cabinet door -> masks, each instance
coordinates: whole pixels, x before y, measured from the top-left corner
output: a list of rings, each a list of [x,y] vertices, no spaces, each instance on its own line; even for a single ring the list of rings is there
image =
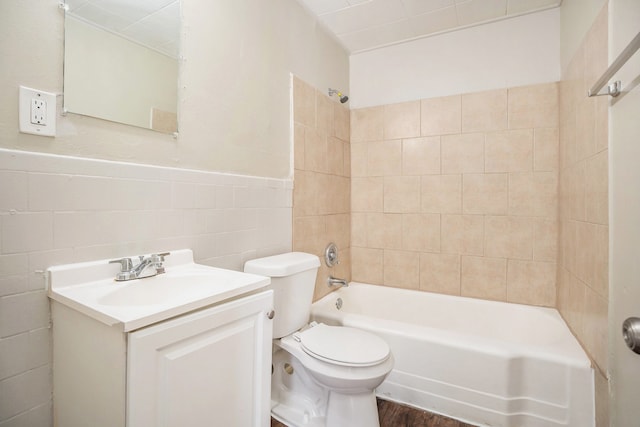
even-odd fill
[[[273,292],[269,290],[258,294],[182,316],[129,334],[127,401],[127,427],[201,427],[208,426],[267,427],[270,422],[270,388],[272,323],[267,314],[273,307]]]

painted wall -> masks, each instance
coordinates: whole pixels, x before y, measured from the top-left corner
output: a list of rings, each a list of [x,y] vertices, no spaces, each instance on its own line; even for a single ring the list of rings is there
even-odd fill
[[[599,13],[608,0],[563,0],[560,10],[561,18],[560,33],[561,65],[564,72],[582,43],[585,36]]]
[[[58,119],[58,137],[45,138],[17,133],[18,84],[62,94],[64,16],[56,0],[9,0],[0,2],[0,22],[5,34],[0,41],[0,51],[4,63],[12,65],[0,68],[0,87],[3,97],[0,107],[0,147],[86,157],[284,178],[291,175],[290,95],[289,76],[292,72],[318,87],[337,86],[348,92],[348,58],[346,53],[294,0],[248,1],[222,0],[218,1],[184,0],[182,10],[183,19],[181,52],[184,59],[180,65],[178,114],[180,133],[178,139],[153,132],[71,114]]]
[[[464,93],[558,81],[560,77],[559,47],[560,12],[558,8],[438,35],[351,56],[351,109]]]

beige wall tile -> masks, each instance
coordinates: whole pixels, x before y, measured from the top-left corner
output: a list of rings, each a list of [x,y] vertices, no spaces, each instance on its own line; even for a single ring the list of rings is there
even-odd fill
[[[454,254],[420,253],[420,290],[453,295],[460,295],[460,274],[461,276],[460,255]]]
[[[503,301],[506,301],[506,283],[507,263],[507,259],[466,256],[462,256],[461,265],[461,295],[463,296]]]
[[[320,252],[323,248],[325,232],[325,218],[322,216],[308,216],[306,217],[302,217],[294,218],[293,225],[293,250],[315,254]]]
[[[343,165],[344,175],[348,177],[351,177],[351,150],[350,143],[344,141],[343,146]]]
[[[473,255],[483,255],[484,226],[484,220],[482,215],[449,215],[443,214],[441,217],[441,249],[442,253]]]
[[[428,252],[440,252],[440,214],[402,214],[402,245],[405,250]]]
[[[557,307],[565,321],[566,321],[574,333],[578,335],[582,332],[584,311],[585,295],[586,286],[580,280],[565,269],[561,269],[558,278],[559,278],[557,299]]]
[[[420,176],[392,176],[384,178],[384,212],[389,213],[415,213],[420,212]]]
[[[429,99],[425,99],[421,101],[421,134],[425,136],[461,133],[461,95],[455,96],[441,97]]]
[[[335,133],[332,135],[341,140],[346,142],[350,142],[350,110],[344,106],[336,102],[333,102],[333,111],[334,123],[333,127]]]
[[[354,177],[364,177],[368,175],[368,142],[354,142],[349,144],[351,155],[350,154],[351,176]]]
[[[466,94],[462,95],[461,106],[462,116],[462,132],[480,132],[507,129],[507,89],[501,89],[476,93]]]
[[[322,92],[316,89],[316,128],[328,136],[334,136],[334,106],[335,102]]]
[[[337,138],[329,137],[327,140],[327,170],[329,174],[344,176],[345,175],[344,162],[344,142]]]
[[[294,127],[294,169],[305,170],[305,139],[304,135],[305,131],[305,126],[295,122]]]
[[[324,247],[330,242],[334,242],[338,247],[340,252],[350,247],[350,214],[346,213],[341,214],[329,215],[325,217],[325,234],[323,237],[324,243],[323,241]]]
[[[384,258],[382,249],[378,249],[362,248],[353,246],[351,248],[352,280],[359,282],[374,284],[383,284],[384,282],[383,274]]]
[[[533,257],[533,219],[525,217],[501,216],[485,216],[485,244],[484,255],[489,257],[531,260]]]
[[[557,219],[539,218],[533,218],[533,231],[534,235],[533,240],[533,259],[537,261],[556,261],[558,253],[557,249],[558,231],[558,223]]]
[[[294,177],[293,202],[293,213],[294,217],[317,215],[318,209],[318,200],[317,196],[318,188],[318,183],[316,178],[317,174],[313,172],[309,172],[301,170],[294,170]]]
[[[450,135],[441,136],[441,168],[443,174],[472,173],[480,173],[484,172],[484,134],[478,133],[470,133],[472,134]]]
[[[608,147],[608,112],[609,102],[607,97],[600,97],[595,100],[596,104],[595,129],[595,148],[596,152],[602,151]]]
[[[316,112],[315,89],[311,86],[294,76],[293,81],[293,93],[294,101],[293,105],[294,115],[294,122],[302,124],[310,127],[315,128],[316,124]]]
[[[402,214],[384,214],[383,222],[384,228],[384,248],[389,249],[402,249],[402,235],[403,237],[402,228]]]
[[[535,172],[533,173],[513,173],[509,174],[509,214],[523,216],[540,216],[548,218],[555,218],[557,214],[557,177],[555,172]]]
[[[602,224],[608,224],[608,150],[605,150],[586,160],[586,184],[585,195],[586,221]]]
[[[588,352],[602,371],[606,372],[608,368],[607,346],[608,328],[608,303],[607,299],[600,296],[587,287],[585,291],[584,332],[581,337],[586,346]]]
[[[494,214],[498,215],[507,213],[509,188],[508,183],[507,174],[468,174],[463,176],[463,213],[468,214]]]
[[[305,154],[305,170],[320,172],[326,173],[328,171],[327,150],[327,139],[325,135],[307,127],[305,130],[305,146],[304,150]]]
[[[577,160],[582,160],[596,153],[595,126],[596,103],[594,99],[585,97],[577,106],[576,111],[576,141],[575,139]]]
[[[384,250],[384,281],[385,285],[389,286],[413,289],[419,289],[419,269],[420,265],[419,258],[419,253],[415,252],[390,250]]]
[[[384,139],[383,128],[383,122],[384,112],[383,107],[371,107],[355,110],[351,110],[351,117],[350,119],[351,129],[350,142],[380,141]]]
[[[534,130],[534,171],[557,171],[559,167],[559,133],[557,128],[540,128]]]
[[[440,174],[440,137],[425,137],[421,138],[412,138],[402,140],[402,175],[417,175]]]
[[[533,165],[533,130],[529,129],[521,130],[510,130],[487,133],[485,139],[485,172],[528,172],[532,171]]]
[[[361,213],[353,212],[355,213],[351,213],[351,242],[353,246],[365,247],[369,247],[368,243],[369,233],[367,232],[368,220],[368,215],[375,215],[377,214]]]
[[[351,207],[353,212],[382,212],[383,208],[384,182],[382,177],[353,177],[351,183]]]
[[[507,301],[515,303],[535,305],[551,307],[555,307],[556,288],[555,284],[556,276],[556,264],[552,262],[540,262],[532,261],[508,260],[507,287]]]
[[[576,237],[575,244],[576,246],[575,275],[597,293],[604,297],[608,297],[608,227],[595,224],[580,222],[576,222]]]
[[[509,129],[556,127],[558,126],[558,89],[556,83],[542,84],[508,89],[508,107]]]
[[[423,212],[436,213],[462,213],[462,175],[442,175],[422,176],[421,181],[421,209]]]
[[[411,101],[402,103],[387,105],[384,106],[384,139],[393,139],[417,137],[420,136],[420,101]]]
[[[367,142],[367,176],[388,176],[393,175],[397,176],[402,174],[402,142],[399,140],[390,140],[386,141]]]

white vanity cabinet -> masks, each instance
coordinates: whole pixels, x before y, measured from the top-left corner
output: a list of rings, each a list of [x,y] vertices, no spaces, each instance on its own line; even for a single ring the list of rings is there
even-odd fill
[[[271,289],[210,306],[132,331],[123,331],[121,325],[108,325],[52,300],[54,363],[54,425],[60,427],[180,427],[221,426],[230,427],[269,427],[272,320],[273,295]]]

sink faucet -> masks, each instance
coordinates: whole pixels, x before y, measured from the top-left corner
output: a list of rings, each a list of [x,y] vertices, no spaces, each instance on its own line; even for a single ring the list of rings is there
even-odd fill
[[[165,269],[163,265],[164,257],[170,255],[167,251],[166,253],[152,254],[147,257],[139,256],[139,263],[134,266],[131,258],[123,258],[109,261],[109,263],[119,263],[121,266],[121,271],[116,274],[115,281],[124,281],[149,277],[156,276],[154,275],[165,273]],[[155,268],[155,272],[151,272],[147,274],[143,274],[149,267]]]
[[[336,278],[330,275],[327,279],[327,285],[330,286],[338,286],[347,287],[348,285],[347,280],[343,279]]]

